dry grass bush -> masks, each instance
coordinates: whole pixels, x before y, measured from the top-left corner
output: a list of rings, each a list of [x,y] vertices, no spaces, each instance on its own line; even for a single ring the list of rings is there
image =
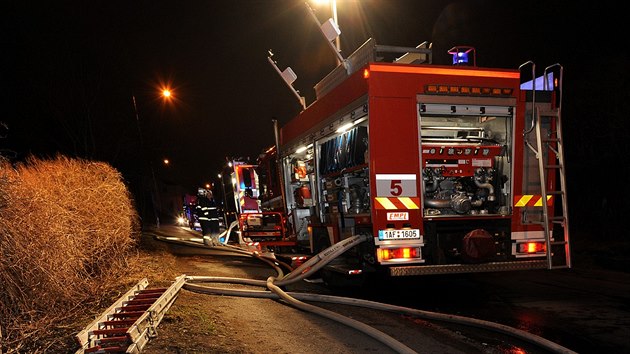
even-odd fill
[[[119,172],[107,164],[58,156],[54,159],[44,160],[32,158],[16,166],[0,160],[0,312],[0,347],[2,352],[58,352],[81,327],[77,327],[77,322],[84,321],[86,312],[93,307],[105,308],[109,306],[112,294],[118,289],[137,259],[137,245],[140,233],[139,220],[129,192]]]

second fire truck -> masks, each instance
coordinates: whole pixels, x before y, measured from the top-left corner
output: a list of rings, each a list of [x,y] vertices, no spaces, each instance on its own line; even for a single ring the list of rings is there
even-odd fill
[[[285,220],[285,214],[280,211],[268,210],[262,211],[260,201],[260,192],[259,179],[256,170],[257,166],[233,160],[230,164],[233,170],[231,177],[235,209],[235,215],[238,222],[238,230],[243,241],[256,243],[262,247],[275,250],[284,250],[288,249],[293,250],[296,245],[295,235],[291,233]]]
[[[479,68],[474,61],[474,48],[457,46],[451,50],[454,66],[433,65],[430,46],[426,43],[416,48],[380,46],[370,39],[314,87],[318,98],[287,124],[277,128],[277,145],[262,156],[271,165],[278,159],[279,169],[267,168],[267,175],[278,178],[276,193],[262,193],[262,206],[268,210],[285,211],[295,227],[298,242],[307,243],[314,254],[353,235],[369,235],[369,239],[345,253],[343,261],[331,263],[326,270],[348,275],[379,272],[393,276],[562,268],[571,267],[561,125],[562,68],[558,63],[550,66],[537,78],[535,64],[529,61],[516,70]],[[380,61],[387,53],[395,53],[391,62]]]

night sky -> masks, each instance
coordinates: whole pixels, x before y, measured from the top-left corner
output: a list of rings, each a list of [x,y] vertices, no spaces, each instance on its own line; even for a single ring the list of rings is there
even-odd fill
[[[313,86],[335,66],[335,58],[326,45],[302,0],[152,1],[9,1],[1,4],[3,113],[0,120],[8,129],[1,128],[0,151],[18,161],[31,154],[44,157],[58,153],[109,162],[131,180],[145,160],[153,161],[159,175],[192,188],[215,179],[228,157],[248,156],[253,158],[274,143],[272,118],[283,124],[300,111],[299,103],[267,61],[267,51],[271,48],[281,70],[290,65],[298,76],[295,86],[310,104],[314,99]],[[540,69],[559,62],[565,69],[564,125],[569,175],[569,200],[579,203],[585,216],[591,211],[599,217],[621,216],[623,187],[607,188],[618,176],[604,176],[598,166],[619,167],[620,155],[627,163],[629,130],[627,122],[629,97],[628,50],[623,37],[625,21],[614,3],[565,1],[503,1],[337,0],[343,56],[347,56],[370,37],[385,45],[415,46],[424,41],[433,42],[434,64],[449,65],[448,49],[457,45],[475,46],[478,66],[514,68],[532,59]],[[169,85],[175,98],[168,102],[160,98],[158,89]],[[331,16],[328,6],[314,6],[321,23]],[[132,97],[136,98],[139,121],[135,115]],[[163,157],[172,161],[168,168],[161,165]]]

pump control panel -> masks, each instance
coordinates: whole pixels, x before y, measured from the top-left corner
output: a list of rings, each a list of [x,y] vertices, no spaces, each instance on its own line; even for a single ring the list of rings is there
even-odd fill
[[[462,145],[452,146],[423,144],[422,151],[422,157],[423,169],[430,168],[440,170],[442,175],[459,177],[466,176],[473,176],[475,172],[478,168],[489,168],[494,167],[494,158],[502,153],[502,146],[498,145]]]

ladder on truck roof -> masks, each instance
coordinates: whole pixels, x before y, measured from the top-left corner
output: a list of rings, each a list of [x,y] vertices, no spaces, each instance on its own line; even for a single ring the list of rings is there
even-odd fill
[[[524,135],[530,134],[533,129],[537,138],[535,147],[525,139],[528,148],[533,151],[538,162],[538,168],[542,200],[545,201],[552,197],[555,205],[560,202],[561,207],[554,209],[554,215],[550,217],[549,208],[543,202],[542,213],[542,220],[527,222],[542,225],[544,232],[548,269],[571,268],[568,209],[566,183],[561,117],[562,93],[562,79],[563,69],[560,64],[555,64],[545,68],[543,76],[537,79],[535,75],[535,66],[532,61],[520,65],[532,64],[533,77],[532,84],[532,126],[524,131]],[[536,82],[542,79],[543,91],[557,90],[557,104],[541,105],[536,105]],[[558,175],[560,184],[556,183],[554,190],[548,189],[550,175]],[[546,136],[543,136],[542,127],[546,122],[549,126]],[[557,80],[553,80],[553,72],[555,68],[558,72]],[[563,237],[557,237],[559,233]]]

